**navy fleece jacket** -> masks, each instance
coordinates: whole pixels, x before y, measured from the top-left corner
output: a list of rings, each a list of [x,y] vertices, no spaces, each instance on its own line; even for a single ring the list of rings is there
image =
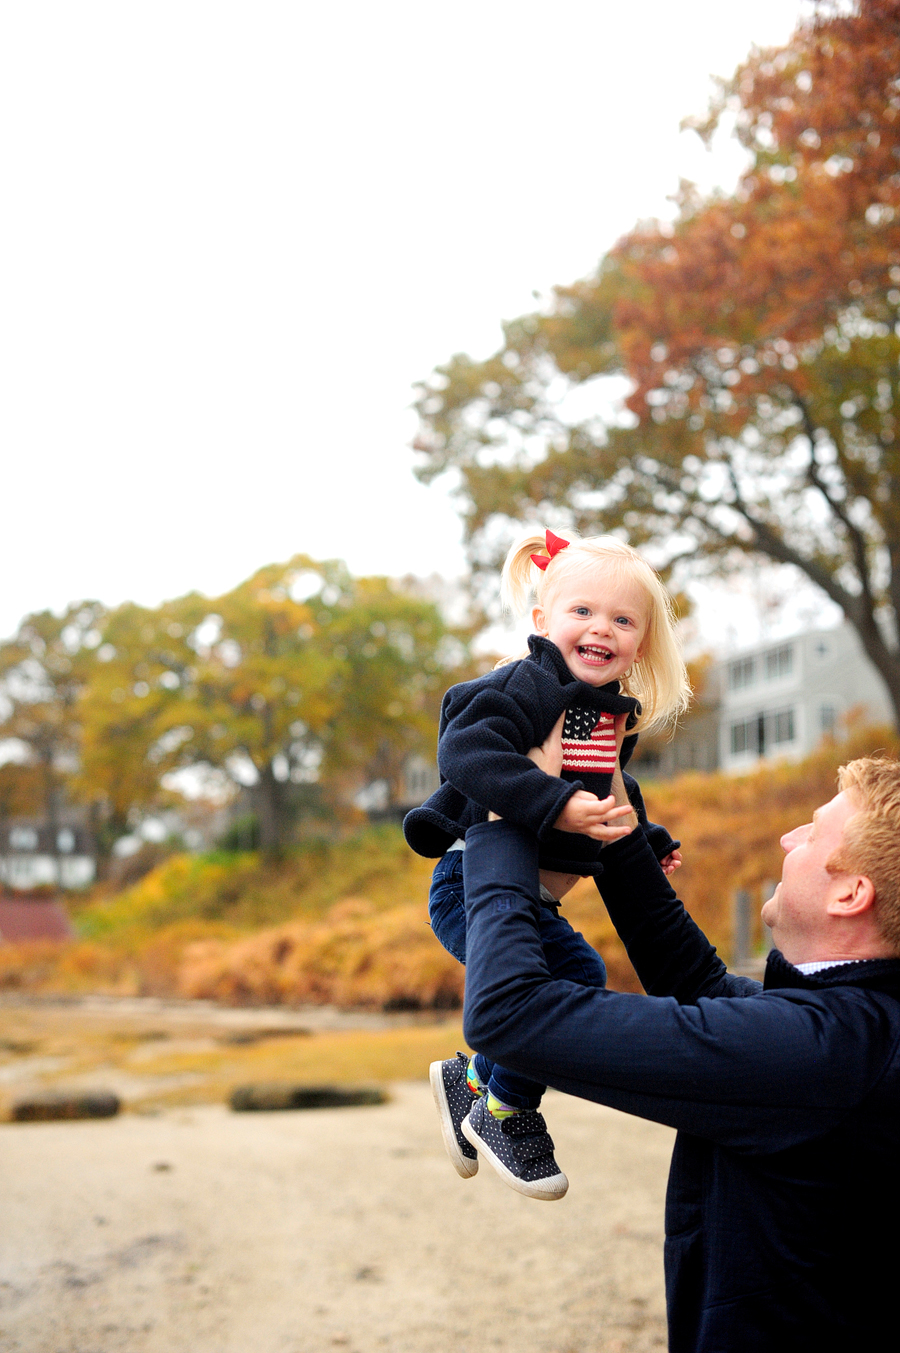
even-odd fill
[[[640,830],[604,850],[603,897],[649,996],[580,987],[549,976],[537,929],[537,846],[532,836],[503,821],[471,827],[465,855],[467,966],[464,1030],[470,1045],[503,1065],[565,1091],[678,1129],[667,1196],[665,1258],[671,1353],[767,1353],[776,1348],[825,1353],[887,1346],[896,1327],[895,1283],[900,1255],[896,1226],[900,1196],[900,960],[871,960],[805,976],[773,951],[763,984],[731,975],[675,896]]]
[[[485,821],[489,810],[533,833],[539,839],[541,868],[585,875],[601,873],[601,843],[583,834],[559,831],[552,827],[570,797],[580,788],[604,798],[610,793],[611,775],[564,771],[562,777],[549,776],[528,759],[526,752],[544,741],[563,712],[578,707],[597,719],[601,713],[626,714],[632,728],[641,709],[636,699],[621,694],[617,681],[596,688],[573,677],[556,646],[545,637],[534,635],[529,638],[529,656],[449,689],[442,703],[438,748],[442,786],[420,807],[407,814],[403,825],[408,845],[425,857],[439,857],[476,822]],[[626,790],[657,857],[661,859],[678,846],[663,827],[649,823],[637,782],[626,776]],[[625,738],[619,764],[626,766],[638,737]]]

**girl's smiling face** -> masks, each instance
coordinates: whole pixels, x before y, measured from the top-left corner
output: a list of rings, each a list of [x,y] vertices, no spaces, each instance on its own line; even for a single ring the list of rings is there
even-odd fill
[[[621,678],[641,655],[648,622],[648,599],[643,589],[615,566],[593,565],[565,574],[549,595],[545,608],[535,607],[533,617],[534,628],[557,645],[572,676],[596,687]]]

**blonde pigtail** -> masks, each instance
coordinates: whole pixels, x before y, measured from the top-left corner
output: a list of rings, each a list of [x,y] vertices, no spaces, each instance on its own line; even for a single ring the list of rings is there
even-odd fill
[[[546,554],[545,532],[533,532],[517,540],[506,556],[501,575],[501,600],[504,607],[518,618],[525,615],[530,608],[532,595],[537,593],[543,575],[531,558],[531,554]]]

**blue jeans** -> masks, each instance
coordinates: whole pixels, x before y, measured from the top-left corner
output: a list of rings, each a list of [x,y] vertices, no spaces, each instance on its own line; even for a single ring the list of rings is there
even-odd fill
[[[551,975],[588,987],[605,987],[607,975],[602,958],[554,907],[544,903],[540,910],[539,927],[543,950]],[[430,891],[429,912],[433,932],[445,948],[464,965],[466,957],[466,926],[463,875],[463,851],[457,850],[446,853],[435,867]],[[474,1060],[476,1072],[495,1097],[504,1103],[520,1109],[537,1109],[546,1087],[487,1060],[482,1054],[476,1053]]]

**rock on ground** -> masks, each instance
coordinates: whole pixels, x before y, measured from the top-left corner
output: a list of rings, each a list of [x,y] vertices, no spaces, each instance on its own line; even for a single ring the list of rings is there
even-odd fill
[[[552,1204],[525,1199],[509,1190],[485,1164],[473,1180],[460,1180],[445,1157],[427,1084],[402,1083],[386,1106],[264,1114],[233,1114],[223,1107],[174,1110],[152,1118],[129,1115],[107,1121],[1,1125],[0,1346],[4,1353],[377,1353],[645,1353],[666,1348],[661,1250],[663,1196],[673,1134],[664,1128],[551,1092],[544,1104],[560,1164],[571,1180],[568,1197]]]

